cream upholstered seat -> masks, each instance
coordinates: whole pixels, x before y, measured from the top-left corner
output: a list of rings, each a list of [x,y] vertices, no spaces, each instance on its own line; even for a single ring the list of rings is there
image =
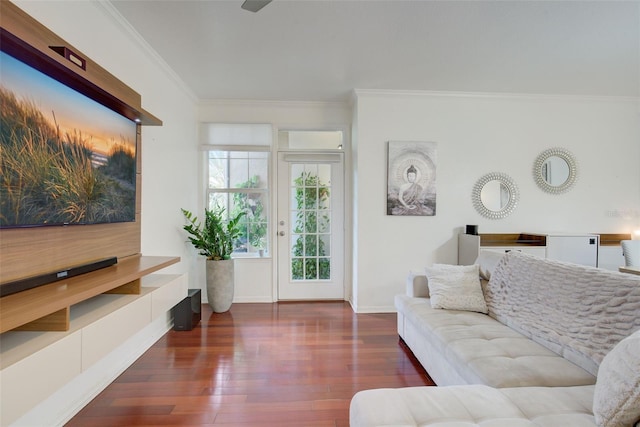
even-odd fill
[[[494,387],[551,386],[556,387],[594,384],[597,379],[594,375],[547,348],[484,314],[466,311],[435,309],[431,307],[430,300],[425,298],[412,299],[404,295],[397,295],[395,299],[397,311],[405,313],[405,336],[411,343],[414,336],[425,337],[413,343],[413,351],[438,385],[484,384]],[[450,368],[435,369],[430,364],[439,361],[437,354],[443,354]]]
[[[353,397],[350,407],[350,426],[355,427],[542,427],[597,427],[592,409],[595,386],[553,387],[523,387],[498,389],[483,385],[464,385],[460,386],[430,387],[410,387],[394,389],[377,389],[360,391]]]
[[[640,240],[622,240],[621,243],[622,248],[625,261],[625,266],[630,267],[640,267]]]
[[[493,388],[483,384],[435,387],[409,387],[394,389],[377,389],[360,391],[354,395],[350,407],[350,427],[451,427],[455,426],[478,427],[599,427],[640,427],[640,361],[637,356],[640,351],[640,329],[619,342],[604,358],[600,365],[596,384],[565,387],[539,387]]]

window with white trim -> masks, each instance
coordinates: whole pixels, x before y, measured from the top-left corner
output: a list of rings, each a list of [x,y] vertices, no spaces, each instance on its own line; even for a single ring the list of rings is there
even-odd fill
[[[207,209],[224,208],[228,218],[233,218],[243,211],[244,215],[240,220],[241,233],[234,243],[234,257],[269,253],[270,174],[271,125],[233,124],[204,124],[203,131],[207,156],[207,177],[208,181],[206,199]]]

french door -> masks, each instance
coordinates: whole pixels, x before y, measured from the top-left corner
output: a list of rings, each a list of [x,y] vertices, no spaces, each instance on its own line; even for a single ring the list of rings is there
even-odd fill
[[[278,209],[277,231],[278,271],[278,300],[299,300],[344,299],[344,246],[343,153],[280,152],[278,156]]]

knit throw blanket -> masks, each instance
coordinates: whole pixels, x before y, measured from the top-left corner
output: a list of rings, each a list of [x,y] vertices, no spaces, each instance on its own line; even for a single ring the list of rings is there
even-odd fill
[[[512,251],[503,257],[492,274],[490,280],[483,289],[490,316],[539,343],[595,375],[604,356],[621,340],[640,328],[640,276],[548,260]]]

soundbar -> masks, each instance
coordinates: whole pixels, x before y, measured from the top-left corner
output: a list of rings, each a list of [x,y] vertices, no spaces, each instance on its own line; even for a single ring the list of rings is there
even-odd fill
[[[117,263],[117,257],[110,257],[84,264],[78,265],[65,269],[13,281],[0,284],[0,297],[2,297],[65,279],[94,271],[100,269],[111,266]]]

